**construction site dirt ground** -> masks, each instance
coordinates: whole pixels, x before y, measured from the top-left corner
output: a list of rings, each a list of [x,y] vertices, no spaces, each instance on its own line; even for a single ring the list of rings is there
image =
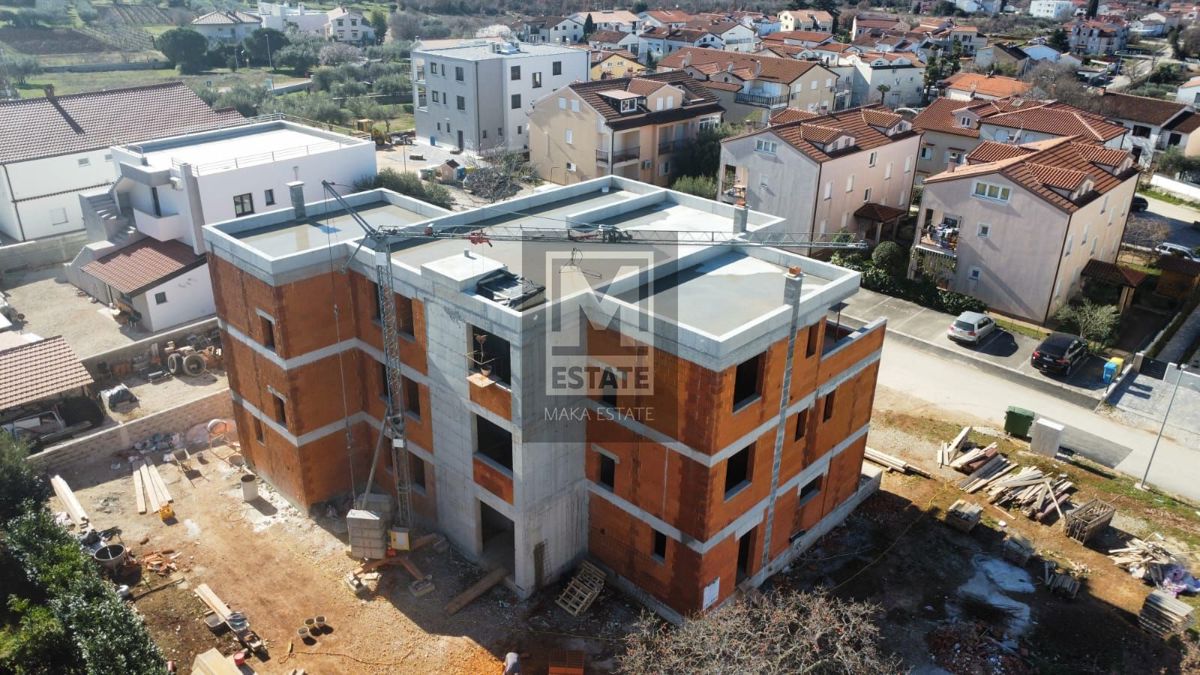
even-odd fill
[[[965,495],[953,485],[962,475],[936,465],[934,449],[972,419],[950,419],[901,393],[879,387],[869,445],[934,471],[936,479],[886,474],[882,490],[769,584],[767,588],[827,589],[840,596],[870,601],[881,605],[884,645],[918,673],[1116,672],[1188,673],[1178,642],[1166,643],[1139,630],[1136,615],[1151,588],[1114,565],[1104,552],[1135,536],[1163,535],[1163,543],[1195,562],[1200,545],[1200,516],[1193,507],[1160,494],[1135,491],[1126,479],[1028,454],[1024,443],[977,426],[980,441],[993,434],[1004,452],[1019,462],[1066,472],[1080,487],[1075,503],[1097,496],[1117,505],[1118,515],[1101,539],[1086,547],[1065,537],[1060,524],[1042,524],[986,504],[985,495]],[[205,608],[192,589],[205,582],[269,641],[270,661],[250,661],[256,673],[285,673],[303,667],[308,673],[497,672],[505,652],[520,652],[525,672],[544,672],[551,653],[565,649],[586,651],[590,672],[609,672],[641,609],[610,586],[581,617],[572,617],[554,603],[561,581],[522,602],[504,587],[496,587],[451,617],[441,607],[484,573],[454,553],[425,548],[415,554],[416,565],[434,578],[435,593],[416,599],[406,590],[411,579],[400,567],[384,568],[377,595],[358,600],[341,579],[358,564],[345,554],[341,520],[302,515],[263,485],[259,501],[242,502],[239,470],[220,460],[235,450],[223,446],[200,454],[190,480],[171,464],[160,467],[174,499],[178,523],[165,525],[155,515],[137,515],[128,461],[98,456],[91,465],[64,473],[98,529],[117,527],[136,554],[173,549],[179,569],[172,578],[148,574],[135,595],[180,577],[183,581],[135,600],[160,647],[187,672],[194,655],[213,646],[228,654],[236,649],[231,637],[215,637],[202,622]],[[1085,566],[1088,574],[1078,597],[1068,601],[1042,587],[1042,558]],[[946,508],[959,497],[984,504],[984,521],[967,535],[940,522]],[[1036,545],[1037,554],[1023,572],[1000,560],[1001,540],[1007,531],[1021,532]],[[304,618],[323,613],[333,630],[310,644],[291,640]],[[1006,640],[1013,650],[1005,652],[996,644]]]
[[[269,643],[269,661],[249,660],[255,673],[288,673],[295,667],[310,673],[394,673],[398,672],[499,673],[505,652],[520,652],[528,672],[544,672],[553,650],[586,650],[591,665],[609,670],[618,640],[641,610],[608,588],[584,616],[572,617],[554,603],[554,592],[539,594],[523,602],[503,586],[497,586],[453,616],[446,616],[442,606],[484,574],[451,550],[440,554],[427,546],[415,554],[416,565],[432,576],[436,592],[416,599],[407,590],[412,579],[400,566],[383,568],[377,594],[358,599],[342,580],[358,563],[346,555],[341,519],[308,518],[263,485],[258,500],[245,504],[241,495],[240,470],[220,459],[235,454],[234,448],[222,446],[192,455],[195,471],[186,477],[175,464],[158,465],[174,501],[176,522],[166,525],[154,514],[137,514],[130,464],[124,457],[97,457],[92,463],[63,473],[98,530],[118,527],[122,541],[137,555],[172,550],[178,571],[169,577],[145,572],[140,583],[132,583],[135,604],[167,658],[177,661],[181,673],[189,672],[194,655],[213,647],[229,655],[238,649],[230,635],[216,637],[203,622],[206,607],[193,591],[204,582],[235,610],[246,613],[254,630]],[[332,630],[309,644],[292,639],[306,618],[323,614]],[[180,584],[163,586],[176,578]]]

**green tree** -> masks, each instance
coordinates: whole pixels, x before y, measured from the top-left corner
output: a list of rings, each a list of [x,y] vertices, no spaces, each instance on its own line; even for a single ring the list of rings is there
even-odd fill
[[[397,171],[391,167],[378,172],[377,176],[360,181],[355,183],[355,190],[360,191],[379,188],[388,189],[435,205],[444,208],[450,208],[453,204],[453,197],[443,186],[423,181],[414,173]]]
[[[1090,300],[1085,300],[1079,304],[1065,306],[1056,313],[1054,318],[1069,330],[1073,331],[1081,337],[1095,345],[1104,344],[1111,338],[1119,322],[1120,317],[1117,307],[1113,305],[1105,305],[1094,303]]]
[[[370,11],[369,20],[372,28],[375,34],[375,43],[382,44],[388,29],[388,16],[386,12],[379,8],[375,8]]]
[[[29,451],[25,445],[6,433],[0,432],[0,527],[5,522],[40,505],[48,499],[51,493],[49,485],[34,472],[26,461]]]
[[[1060,27],[1050,33],[1047,41],[1047,45],[1059,52],[1066,53],[1070,51],[1070,46],[1068,34],[1064,28]]]
[[[258,115],[263,104],[270,94],[264,87],[239,82],[217,96],[213,105],[219,108],[234,108],[240,114],[246,117],[252,117]]]
[[[670,189],[708,199],[715,199],[717,196],[717,184],[715,178],[708,176],[682,176],[673,182]]]
[[[322,47],[319,53],[319,61],[321,65],[336,66],[355,62],[362,58],[362,53],[360,49],[351,45],[340,43],[332,43]]]
[[[36,57],[20,55],[7,55],[7,73],[12,82],[7,82],[0,79],[0,86],[10,86],[13,84],[23,85],[27,83],[29,76],[41,73],[41,67]],[[5,72],[0,70],[0,77]]]
[[[586,16],[583,28],[583,32],[585,37],[591,36],[595,32],[596,28],[595,24],[590,13]]]
[[[632,11],[633,13],[638,14],[647,11],[649,6],[646,2],[640,0],[634,3]]]
[[[735,129],[727,124],[702,130],[693,141],[684,144],[682,148],[677,148],[672,163],[677,171],[677,176],[703,176],[716,178],[720,163],[721,143],[723,139],[733,135]]]
[[[524,183],[536,177],[536,172],[528,161],[524,153],[504,150],[496,150],[484,154],[474,169],[468,173],[464,186],[474,195],[490,203],[509,198],[517,194]]]
[[[880,93],[880,103],[885,103],[887,94],[891,89],[890,85],[885,84],[879,84],[876,88]]]
[[[0,672],[13,673],[24,675],[69,675],[84,672],[80,666],[80,655],[62,623],[49,608],[35,604],[29,599],[10,594],[7,608],[18,621],[16,632],[11,637],[6,649],[0,649]]]
[[[183,74],[193,74],[201,72],[205,67],[208,48],[207,40],[199,33],[189,28],[176,28],[167,31],[158,36],[155,41],[157,47],[171,63],[177,67]]]
[[[285,34],[275,29],[267,28],[255,29],[243,42],[245,54],[254,65],[274,65],[274,58],[280,50],[288,46],[291,42]]]
[[[893,278],[904,276],[907,270],[908,261],[906,252],[897,243],[890,241],[885,241],[876,246],[872,254],[871,259],[874,265],[888,273]]]
[[[375,80],[372,86],[372,91],[377,94],[389,97],[395,97],[404,95],[411,92],[411,83],[408,78],[400,75],[386,75]]]

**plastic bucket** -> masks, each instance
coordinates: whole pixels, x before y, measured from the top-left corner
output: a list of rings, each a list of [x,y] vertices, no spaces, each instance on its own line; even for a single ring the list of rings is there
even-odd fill
[[[243,498],[245,502],[251,502],[258,498],[259,494],[258,489],[257,477],[251,474],[241,476],[241,483]]]

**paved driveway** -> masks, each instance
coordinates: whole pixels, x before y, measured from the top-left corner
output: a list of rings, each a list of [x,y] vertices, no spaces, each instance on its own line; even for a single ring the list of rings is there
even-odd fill
[[[1148,210],[1138,215],[1143,217],[1166,222],[1170,228],[1170,233],[1166,241],[1194,248],[1200,245],[1200,229],[1193,227],[1193,222],[1200,220],[1200,212],[1187,206],[1173,204],[1142,195],[1146,197],[1149,205]]]
[[[1039,380],[1075,394],[1099,401],[1103,396],[1105,385],[1102,379],[1104,360],[1091,355],[1084,366],[1076,369],[1069,377],[1044,375],[1031,366],[1030,357],[1040,341],[1029,337],[998,329],[977,346],[962,345],[946,338],[947,329],[954,317],[950,315],[921,307],[913,303],[866,290],[861,288],[856,295],[849,299],[843,313],[848,317],[866,322],[882,316],[888,319],[888,331],[916,339],[931,348],[1003,368],[1017,375]]]

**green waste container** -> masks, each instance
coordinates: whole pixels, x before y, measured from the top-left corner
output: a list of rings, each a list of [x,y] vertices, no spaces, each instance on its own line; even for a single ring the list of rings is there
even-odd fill
[[[1029,410],[1013,406],[1007,408],[1004,427],[1006,432],[1011,435],[1025,438],[1029,438],[1029,432],[1034,420],[1035,413]]]

